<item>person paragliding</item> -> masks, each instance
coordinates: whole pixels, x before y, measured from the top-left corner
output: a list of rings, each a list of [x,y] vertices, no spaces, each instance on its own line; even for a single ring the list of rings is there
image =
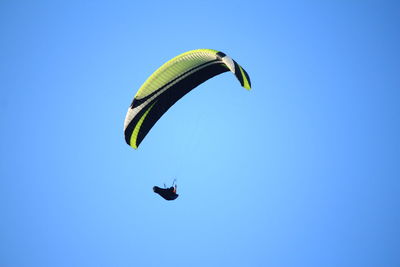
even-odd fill
[[[169,200],[174,200],[180,195],[178,194],[177,193],[177,185],[175,184],[176,178],[173,182],[172,186],[168,188],[167,189],[164,183],[164,188],[159,188],[161,187],[155,186],[153,187],[153,191],[158,194],[166,200],[171,201]]]
[[[211,49],[196,49],[181,54],[166,62],[153,73],[147,79],[137,91],[127,111],[124,122],[124,134],[126,143],[136,150],[149,132],[161,117],[178,101],[195,88],[204,82],[216,76],[229,71],[233,73],[239,82],[241,86],[248,90],[252,89],[249,74],[234,60],[223,52]],[[162,197],[167,200],[174,200],[178,197],[176,184],[168,188],[164,184],[164,189],[154,185],[153,191]],[[203,107],[207,108],[208,102],[200,103]]]

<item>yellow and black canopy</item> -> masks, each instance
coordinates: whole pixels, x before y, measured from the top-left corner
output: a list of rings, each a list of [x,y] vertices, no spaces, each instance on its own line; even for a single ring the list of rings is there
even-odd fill
[[[229,71],[233,72],[243,87],[250,90],[251,86],[250,79],[246,71],[232,59],[223,53],[215,50],[207,49],[198,49],[181,54],[167,62],[152,74],[144,83],[137,92],[127,113],[124,124],[125,139],[128,144],[136,149],[150,130],[162,115],[175,103],[186,94],[200,84],[213,77],[224,72]]]

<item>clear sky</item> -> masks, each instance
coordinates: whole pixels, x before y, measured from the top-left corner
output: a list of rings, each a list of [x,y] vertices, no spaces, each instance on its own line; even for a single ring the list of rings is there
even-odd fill
[[[0,266],[10,267],[149,266],[236,266],[311,267],[400,266],[400,120],[400,4],[396,1],[233,1],[1,1],[0,6]],[[187,95],[165,114],[147,136],[137,151],[124,142],[123,125],[126,112],[136,91],[149,75],[165,62],[178,54],[197,48],[209,48],[223,51],[244,67],[251,77],[253,90],[245,91],[231,73],[225,73],[206,82]],[[171,184],[173,178],[178,178],[178,199],[169,203],[152,192],[153,185]]]

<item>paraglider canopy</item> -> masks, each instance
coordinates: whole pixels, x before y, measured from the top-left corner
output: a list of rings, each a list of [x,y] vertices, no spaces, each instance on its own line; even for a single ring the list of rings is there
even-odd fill
[[[180,195],[176,194],[176,184],[174,188],[174,186],[172,186],[168,188],[161,188],[157,186],[155,186],[153,187],[153,191],[158,194],[166,200],[174,200]]]
[[[154,72],[144,83],[137,92],[127,112],[124,124],[124,133],[126,142],[133,148],[137,149],[140,144],[148,133],[165,112],[190,91],[207,80],[222,73],[229,71],[233,73],[244,88],[250,90],[251,84],[249,76],[245,70],[234,60],[222,52],[210,49],[197,49],[181,54],[167,62]],[[204,107],[208,104],[204,102]]]

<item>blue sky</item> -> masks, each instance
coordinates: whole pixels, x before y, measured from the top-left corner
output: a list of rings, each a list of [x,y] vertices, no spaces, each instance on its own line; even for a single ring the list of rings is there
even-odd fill
[[[0,266],[182,266],[400,266],[400,182],[399,101],[400,75],[399,4],[395,1],[203,1],[162,2],[107,1],[1,1],[0,6],[0,111],[1,138],[0,147]],[[202,84],[171,108],[146,137],[137,151],[124,144],[123,123],[127,109],[136,91],[149,75],[166,61],[183,52],[198,48],[212,48],[228,54],[246,69],[252,80],[253,89],[249,92],[242,88],[231,73],[225,73]],[[173,177],[178,179],[180,197],[176,201],[166,202],[152,192],[152,186],[172,183]]]

